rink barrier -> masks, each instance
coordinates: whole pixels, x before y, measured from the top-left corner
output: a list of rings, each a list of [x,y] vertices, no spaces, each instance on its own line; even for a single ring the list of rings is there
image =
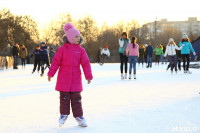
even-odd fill
[[[14,61],[12,56],[0,56],[0,70],[8,69],[9,68],[13,66],[13,61]]]

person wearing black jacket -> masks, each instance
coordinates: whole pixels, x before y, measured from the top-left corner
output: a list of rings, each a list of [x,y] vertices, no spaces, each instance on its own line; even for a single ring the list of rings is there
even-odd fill
[[[165,58],[162,54],[161,57],[162,63],[163,65],[165,61],[165,65],[167,62],[167,58]],[[163,53],[165,53],[166,49],[167,48],[163,45],[165,44],[160,44],[162,45]]]
[[[18,69],[17,64],[18,57],[19,53],[19,47],[17,43],[15,43],[13,47],[12,52],[14,60],[13,69]]]
[[[178,63],[178,68],[181,72],[181,50],[176,50],[176,54]]]
[[[41,76],[45,75],[44,74],[44,71],[47,67],[50,68],[49,57],[47,46],[46,47],[45,42],[42,42],[40,49],[40,53],[38,54],[40,54],[41,64],[41,69],[42,71]],[[46,66],[44,69],[44,65],[46,64]]]
[[[40,46],[36,46],[36,48],[33,52],[30,57],[31,59],[34,55],[35,57],[34,62],[34,66],[32,74],[34,73],[38,65],[38,70],[37,68],[39,74],[40,68],[40,60],[41,62],[40,57],[40,53],[39,55],[40,51]]]

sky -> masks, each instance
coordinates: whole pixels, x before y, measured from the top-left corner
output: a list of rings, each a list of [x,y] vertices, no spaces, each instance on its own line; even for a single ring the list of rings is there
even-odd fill
[[[200,0],[142,0],[0,0],[0,9],[5,8],[10,9],[12,13],[19,15],[29,15],[34,18],[38,22],[40,27],[41,27],[50,22],[51,20],[56,18],[59,14],[64,12],[69,13],[76,19],[84,16],[90,14],[96,21],[100,26],[104,21],[109,25],[115,24],[121,20],[128,21],[134,19],[140,22],[141,24],[153,21],[157,18],[159,20],[163,18],[167,18],[169,20],[187,20],[188,17],[198,17],[200,20],[200,10],[199,6],[200,4]]]

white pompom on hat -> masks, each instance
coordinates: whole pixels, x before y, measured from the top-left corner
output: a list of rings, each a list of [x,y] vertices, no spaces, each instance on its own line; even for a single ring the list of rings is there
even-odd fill
[[[184,33],[183,38],[187,38],[189,37],[185,34]]]
[[[80,35],[80,32],[76,29],[74,28],[73,24],[69,23],[66,23],[64,27],[64,31],[67,38],[69,42],[73,44],[73,38],[77,36],[78,35]]]
[[[170,37],[169,42],[173,42],[174,40],[175,39],[171,38]]]

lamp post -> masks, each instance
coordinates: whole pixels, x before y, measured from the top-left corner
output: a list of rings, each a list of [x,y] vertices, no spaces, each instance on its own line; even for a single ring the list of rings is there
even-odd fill
[[[157,18],[156,16],[155,23],[155,29],[154,34],[155,44],[157,44],[157,37],[156,39],[157,35]]]

